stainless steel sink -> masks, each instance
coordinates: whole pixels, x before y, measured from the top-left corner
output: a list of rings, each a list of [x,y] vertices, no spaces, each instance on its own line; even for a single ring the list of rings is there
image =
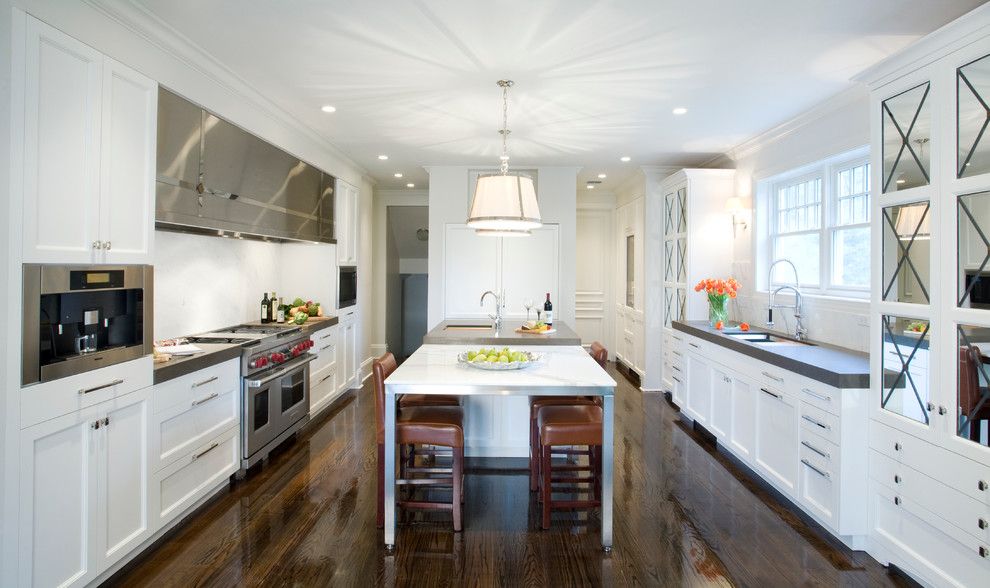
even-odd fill
[[[809,346],[814,344],[782,337],[764,332],[731,332],[724,334],[735,339],[762,346],[792,345]]]
[[[447,325],[444,330],[453,331],[478,331],[482,330],[487,331],[492,329],[492,325],[488,324],[465,324],[461,325]]]

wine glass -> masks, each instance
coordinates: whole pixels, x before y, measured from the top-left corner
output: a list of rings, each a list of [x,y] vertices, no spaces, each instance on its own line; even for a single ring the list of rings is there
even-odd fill
[[[524,301],[524,307],[526,308],[527,312],[527,321],[529,321],[530,312],[532,308],[534,305],[534,300],[531,298],[526,298]]]

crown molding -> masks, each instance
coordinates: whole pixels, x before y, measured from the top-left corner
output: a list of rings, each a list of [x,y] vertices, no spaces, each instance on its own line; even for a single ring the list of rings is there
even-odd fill
[[[119,24],[188,67],[211,79],[233,95],[252,104],[261,112],[276,122],[283,124],[303,134],[344,163],[352,167],[357,176],[370,179],[369,171],[355,161],[327,138],[275,103],[207,51],[143,6],[132,0],[82,0],[85,4]]]
[[[724,157],[733,162],[749,157],[762,149],[791,135],[808,125],[829,115],[841,109],[861,101],[866,104],[869,97],[865,87],[860,84],[855,84],[792,118],[769,129],[745,141],[726,151]],[[719,164],[723,156],[718,156],[706,162],[703,167]]]
[[[866,84],[873,90],[921,68],[990,34],[990,4],[985,4],[978,7],[914,42],[909,46],[866,69],[852,78],[854,82]]]

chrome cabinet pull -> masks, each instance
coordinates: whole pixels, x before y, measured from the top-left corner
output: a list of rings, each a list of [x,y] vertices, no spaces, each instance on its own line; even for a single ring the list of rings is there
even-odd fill
[[[193,401],[191,405],[194,407],[207,402],[217,397],[221,394],[219,392],[215,392],[210,395],[201,399]]]
[[[978,489],[981,491],[986,491],[990,485],[988,485],[988,482],[982,480],[978,482]]]
[[[84,389],[80,389],[78,393],[81,395],[83,395],[100,390],[107,388],[116,386],[122,384],[124,381],[124,379],[117,379],[108,383],[93,387]]]
[[[782,396],[771,391],[765,388],[760,388],[761,391],[779,400],[782,399]]]
[[[807,415],[802,415],[802,419],[815,425],[825,430],[831,430],[831,426],[827,424],[821,422]]]
[[[92,244],[92,248],[98,250],[102,248],[102,242],[100,241],[94,241]]]
[[[801,459],[801,462],[810,469],[816,473],[827,479],[830,479],[830,473],[822,470],[818,468],[805,459]]]
[[[894,504],[899,506],[901,504],[901,500],[900,497],[894,497]]]
[[[219,376],[214,376],[206,380],[196,383],[192,384],[192,388],[196,388],[210,383],[219,380]]]
[[[935,406],[932,402],[928,402],[927,404],[926,402],[926,409],[928,412],[932,412],[935,408]]]
[[[680,368],[676,366],[671,366],[671,367],[674,371],[681,372]]]
[[[763,377],[764,376],[780,383],[784,382],[783,381],[783,377],[776,376],[765,371],[762,372]]]
[[[108,251],[111,249],[111,243],[110,241],[106,241],[103,245],[103,248]]]
[[[209,447],[199,453],[192,456],[193,461],[205,455],[211,451],[219,446],[219,442],[213,442]]]
[[[828,395],[822,394],[808,388],[802,388],[803,392],[813,397],[817,398],[826,402],[831,402],[832,398]]]
[[[944,416],[948,412],[946,408],[943,406],[939,406],[938,409],[938,414]]]
[[[334,346],[334,343],[330,343],[320,348],[319,351],[321,352]]]
[[[987,558],[990,554],[990,550],[983,546],[980,546],[978,550],[979,555],[983,558]]]
[[[895,474],[894,479],[895,484],[900,484],[902,480],[902,478],[898,475]]]
[[[978,527],[981,529],[987,529],[989,525],[988,524],[987,520],[983,518],[979,518],[978,521]]]
[[[902,447],[900,443],[896,442],[895,442],[894,446],[894,450],[896,451],[900,451]]]
[[[682,353],[678,351],[674,350],[672,350],[673,355],[682,356]]]
[[[827,452],[817,448],[806,441],[800,441],[803,446],[825,458],[830,460],[830,454]]]
[[[321,384],[329,379],[335,375],[335,373],[331,372],[331,373],[325,376],[320,380],[319,384]]]
[[[700,349],[700,346],[692,342],[689,342],[689,344],[692,348],[693,347],[697,349]]]
[[[672,376],[672,379],[679,383],[681,383],[681,380],[675,376]]]

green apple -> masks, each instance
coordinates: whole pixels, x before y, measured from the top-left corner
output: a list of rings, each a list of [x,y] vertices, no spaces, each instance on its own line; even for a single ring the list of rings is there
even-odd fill
[[[472,361],[476,363],[479,363],[484,362],[487,360],[487,356],[481,355],[480,354],[475,356],[475,357]]]
[[[509,363],[509,357],[506,355],[501,355],[499,358],[499,362],[502,363]]]
[[[467,353],[467,357],[468,361],[474,360],[474,359],[478,354],[474,351],[470,351]]]
[[[494,355],[488,355],[487,358],[487,362],[494,363],[498,361],[498,357]]]

